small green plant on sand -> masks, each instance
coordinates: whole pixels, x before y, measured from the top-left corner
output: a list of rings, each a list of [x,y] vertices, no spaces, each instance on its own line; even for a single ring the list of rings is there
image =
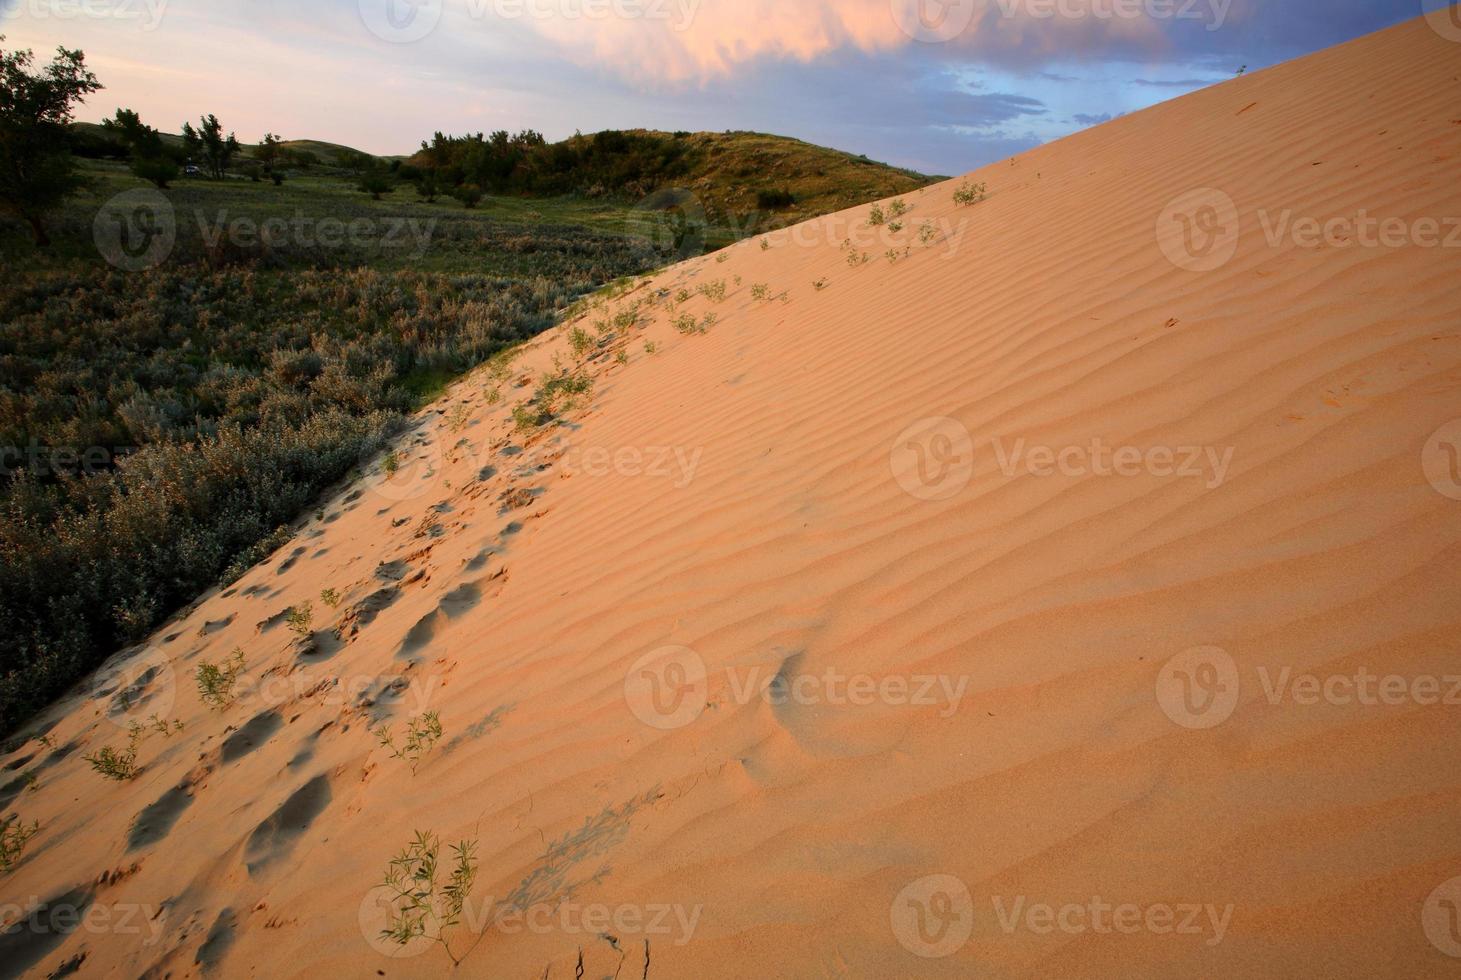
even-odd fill
[[[956,204],[966,206],[978,203],[986,198],[986,185],[982,183],[972,183],[966,179],[954,192],[954,200]]]
[[[93,754],[83,756],[83,760],[89,763],[95,771],[105,778],[117,781],[127,781],[135,778],[142,770],[136,763],[138,745],[146,737],[146,731],[140,724],[133,722],[129,727],[129,736],[127,748],[121,753],[109,746],[104,746]]]
[[[658,345],[652,341],[646,340],[644,343],[644,349],[647,354],[653,356],[658,350]]]
[[[328,607],[332,609],[337,608],[341,601],[341,597],[337,590],[333,588],[326,588],[321,591],[321,601]]]
[[[711,282],[702,284],[699,288],[699,292],[708,299],[716,303],[722,302],[725,298],[727,289],[725,280],[718,280]]]
[[[576,356],[583,357],[591,350],[595,342],[590,334],[579,327],[575,327],[570,331],[569,338],[570,346]]]
[[[383,463],[383,469],[387,476],[393,476],[399,470],[400,464],[400,457],[397,451],[391,450],[385,457]]]
[[[769,295],[769,285],[762,283],[752,284],[751,293],[753,300],[762,301],[766,300]]]
[[[414,840],[390,861],[382,885],[394,894],[393,908],[381,937],[404,946],[419,938],[426,938],[440,944],[454,964],[460,963],[449,944],[446,931],[458,925],[477,873],[476,841],[463,841],[451,846],[450,871],[443,881],[441,876],[446,869],[440,862],[440,839],[432,832],[416,831]]]
[[[409,763],[413,776],[421,762],[443,735],[443,727],[437,712],[433,711],[411,718],[407,723],[404,741],[398,745],[388,725],[383,725],[374,732],[380,745],[389,750],[392,757]]]
[[[908,212],[909,207],[904,200],[899,197],[890,202],[888,210],[889,216],[893,218],[900,217]]]
[[[536,428],[539,424],[540,414],[531,410],[526,403],[520,403],[512,409],[512,418],[516,429],[522,433]]]
[[[184,731],[184,723],[180,720],[175,720],[170,724],[165,720],[154,714],[148,718],[148,725],[152,730],[157,732],[165,737],[170,737],[173,733]]]
[[[196,681],[200,697],[205,704],[216,710],[222,710],[234,702],[233,688],[244,667],[244,655],[242,649],[235,649],[228,659],[219,665],[204,661],[198,665],[196,676]]]
[[[18,815],[13,814],[0,820],[0,873],[8,873],[19,860],[28,841],[38,832],[39,826],[38,821],[33,821],[28,825],[21,821]]]
[[[309,601],[289,608],[286,618],[288,628],[298,636],[304,638],[311,635],[312,605]]]
[[[902,231],[904,227],[903,221],[891,221],[888,226],[891,233],[898,233]]]
[[[454,432],[459,432],[465,427],[470,418],[470,411],[468,407],[465,403],[459,403],[452,408],[447,417],[447,421],[450,429]]]
[[[934,225],[931,221],[925,221],[920,225],[918,233],[919,240],[922,244],[926,245],[930,244],[937,235],[937,231]]]
[[[870,210],[867,225],[874,227],[880,226],[884,224],[886,220],[885,212],[880,204],[873,204]]]
[[[615,362],[620,365],[627,365],[629,361],[627,350],[621,349],[615,353]]]
[[[771,246],[769,240],[763,237],[760,241],[760,247],[763,252],[769,250]]]

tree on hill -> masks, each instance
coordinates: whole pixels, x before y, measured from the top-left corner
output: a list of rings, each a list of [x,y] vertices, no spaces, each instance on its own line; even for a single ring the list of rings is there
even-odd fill
[[[223,136],[221,124],[215,115],[210,114],[200,119],[200,127],[195,129],[188,123],[184,123],[182,132],[185,150],[190,158],[202,161],[210,175],[215,179],[223,178],[234,156],[240,152],[241,146],[233,133]]]
[[[283,153],[281,146],[282,141],[280,137],[272,133],[266,133],[255,150],[255,157],[261,165],[265,176],[269,177],[277,187],[283,183],[284,177],[280,165],[282,161]]]
[[[7,52],[0,47],[0,205],[30,225],[37,246],[50,244],[42,219],[83,183],[74,171],[68,130],[74,105],[103,87],[85,66],[83,52],[58,48],[56,57],[43,71],[32,71],[33,55],[29,49]]]
[[[135,111],[118,108],[114,118],[103,121],[103,127],[125,146],[131,158],[134,174],[153,183],[160,189],[165,189],[170,181],[177,177],[179,169],[175,156],[164,143],[160,133],[143,122]]]

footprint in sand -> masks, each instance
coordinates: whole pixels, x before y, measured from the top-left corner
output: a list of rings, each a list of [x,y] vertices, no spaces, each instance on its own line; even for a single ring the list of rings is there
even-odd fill
[[[283,725],[282,717],[275,711],[268,710],[256,715],[228,737],[223,743],[221,749],[221,762],[228,763],[235,761],[247,755],[268,741]]]
[[[152,845],[166,838],[182,815],[192,804],[194,798],[192,784],[185,782],[171,788],[154,802],[143,809],[135,818],[128,837],[128,852]]]
[[[290,853],[300,837],[332,801],[332,788],[327,776],[320,774],[293,793],[273,814],[258,825],[246,842],[244,852],[245,867],[252,878]]]

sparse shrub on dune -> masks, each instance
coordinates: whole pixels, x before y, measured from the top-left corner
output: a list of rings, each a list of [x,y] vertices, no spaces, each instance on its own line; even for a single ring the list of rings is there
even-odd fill
[[[909,207],[904,200],[900,198],[896,198],[890,202],[888,210],[889,217],[897,219],[909,211]]]
[[[398,744],[388,725],[383,725],[374,732],[380,745],[388,750],[392,758],[407,762],[414,775],[422,761],[444,734],[444,729],[437,712],[431,711],[410,719],[407,723],[404,739]]]
[[[83,756],[83,760],[90,764],[93,770],[104,778],[116,781],[128,781],[136,778],[141,773],[141,767],[136,763],[139,744],[146,738],[146,732],[140,724],[134,722],[129,726],[127,747],[120,752],[109,746],[103,746],[94,753]]]
[[[461,963],[449,945],[448,930],[458,925],[474,884],[477,872],[476,840],[465,840],[451,846],[450,871],[442,878],[445,867],[441,861],[439,838],[432,832],[416,831],[414,840],[391,860],[383,879],[383,886],[394,894],[393,907],[381,937],[404,946],[419,938],[426,938],[440,944],[454,964]]]
[[[937,231],[935,225],[930,221],[925,221],[920,225],[918,233],[919,240],[922,244],[927,245],[931,243],[937,235]]]
[[[762,283],[752,284],[751,291],[752,300],[763,301],[769,297],[769,285]]]
[[[333,588],[326,588],[321,591],[321,601],[328,607],[332,609],[337,608],[341,601],[341,597],[338,591]]]
[[[726,296],[727,288],[725,280],[716,280],[700,285],[699,290],[700,294],[713,302],[718,303],[723,302]]]
[[[38,833],[40,823],[34,820],[28,825],[23,822],[18,815],[13,814],[0,819],[0,874],[10,872],[19,861],[28,841]]]
[[[234,699],[233,688],[244,667],[244,655],[242,649],[235,649],[228,659],[219,665],[204,661],[197,667],[196,682],[200,697],[204,704],[216,710],[221,710],[232,704]]]
[[[309,637],[312,632],[312,603],[304,602],[289,609],[286,616],[286,624],[289,629],[301,638]]]
[[[886,220],[886,215],[883,207],[879,204],[873,204],[870,209],[867,224],[872,227],[878,227],[883,225]]]
[[[595,345],[593,337],[586,331],[579,327],[573,327],[569,334],[569,344],[575,355],[581,358],[587,354]]]
[[[955,191],[953,197],[956,204],[966,206],[977,203],[985,199],[987,189],[985,183],[974,183],[966,179]]]

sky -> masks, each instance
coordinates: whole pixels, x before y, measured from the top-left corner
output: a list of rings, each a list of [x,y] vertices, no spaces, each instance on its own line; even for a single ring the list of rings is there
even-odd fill
[[[341,143],[378,154],[409,154],[434,133],[536,129],[552,140],[603,129],[753,130],[791,136],[929,173],[956,175],[1112,118],[1229,78],[1241,67],[1255,71],[1420,15],[1446,0],[0,0],[0,29],[6,49],[80,48],[106,89],[90,97],[77,118],[95,122],[126,106],[164,132],[211,112],[247,143],[265,134]]]

